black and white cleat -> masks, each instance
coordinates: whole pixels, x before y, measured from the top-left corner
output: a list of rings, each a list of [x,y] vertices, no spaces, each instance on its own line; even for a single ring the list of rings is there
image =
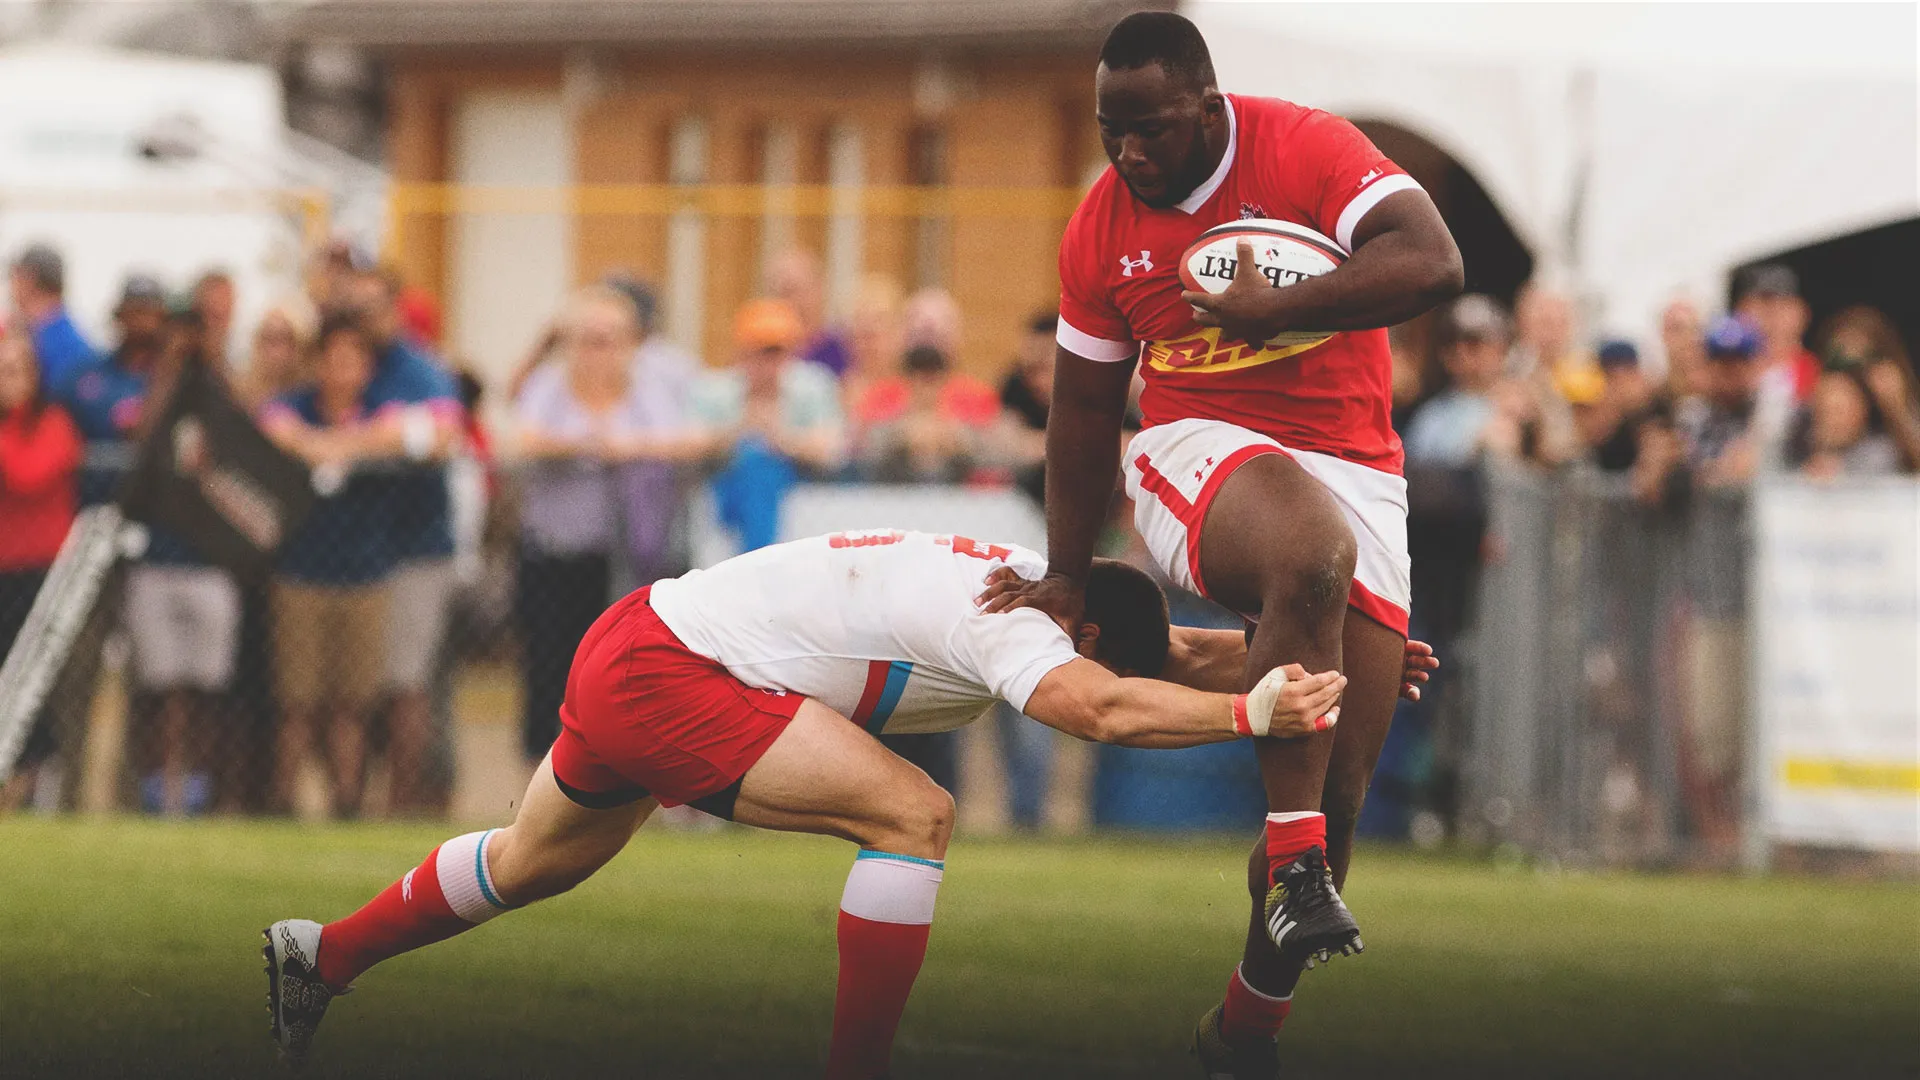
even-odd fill
[[[287,1062],[297,1070],[305,1064],[311,1041],[335,994],[320,977],[317,964],[321,925],[308,920],[280,920],[262,932],[267,941],[262,951],[266,962],[271,1034]]]

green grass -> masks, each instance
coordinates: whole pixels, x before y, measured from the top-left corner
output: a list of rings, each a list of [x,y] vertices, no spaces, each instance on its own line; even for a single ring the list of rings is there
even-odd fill
[[[1501,872],[1482,863],[1364,850],[1348,897],[1367,930],[1368,954],[1307,975],[1285,1042],[1295,1077],[1510,1076],[1920,1076],[1920,892],[1907,885]],[[580,890],[373,971],[332,1011],[310,1076],[526,1076],[765,1077],[818,1073],[832,1004],[834,910],[851,851],[837,842],[736,831],[691,835],[651,832]],[[0,819],[0,1076],[271,1076],[276,1070],[266,1031],[258,929],[279,916],[339,917],[417,862],[447,831],[440,828],[14,821]],[[1245,926],[1242,843],[1206,841],[959,842],[952,853],[929,958],[903,1026],[895,1072],[905,1077],[1187,1077],[1184,1043],[1195,1019],[1218,998]]]

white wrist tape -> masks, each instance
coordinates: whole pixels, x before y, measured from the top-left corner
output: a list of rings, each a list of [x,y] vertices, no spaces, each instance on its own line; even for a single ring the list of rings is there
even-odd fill
[[[1247,695],[1248,722],[1254,736],[1266,736],[1270,732],[1274,706],[1278,697],[1289,680],[1279,667],[1268,672]]]

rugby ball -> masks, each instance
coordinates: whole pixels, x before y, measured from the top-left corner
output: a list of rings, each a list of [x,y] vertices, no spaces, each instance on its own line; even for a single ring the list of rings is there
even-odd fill
[[[1224,291],[1234,279],[1238,263],[1238,242],[1244,239],[1252,243],[1255,266],[1272,287],[1284,288],[1306,278],[1322,275],[1338,267],[1347,257],[1335,241],[1305,226],[1273,219],[1245,219],[1222,224],[1205,231],[1183,254],[1179,268],[1180,280],[1188,290],[1216,294]],[[1268,340],[1269,346],[1286,346],[1316,343],[1332,335],[1325,331],[1289,331]]]

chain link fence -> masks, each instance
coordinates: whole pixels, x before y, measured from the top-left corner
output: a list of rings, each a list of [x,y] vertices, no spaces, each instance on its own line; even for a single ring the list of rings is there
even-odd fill
[[[1472,841],[1516,844],[1531,852],[1570,862],[1654,865],[1734,856],[1747,802],[1743,769],[1749,735],[1746,584],[1750,546],[1747,494],[1741,490],[1669,491],[1654,505],[1633,496],[1623,478],[1582,470],[1550,475],[1494,466],[1484,476],[1489,553],[1474,596],[1473,619],[1457,656],[1464,669],[1459,698],[1459,830]]]

